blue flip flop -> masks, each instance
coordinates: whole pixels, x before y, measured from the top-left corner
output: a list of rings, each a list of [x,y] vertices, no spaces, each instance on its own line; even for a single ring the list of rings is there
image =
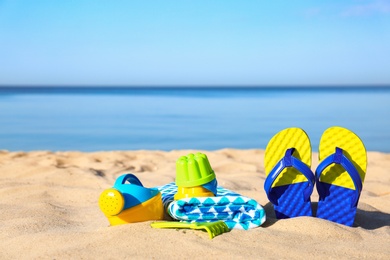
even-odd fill
[[[265,172],[267,176],[264,184],[264,188],[268,198],[274,207],[276,218],[280,219],[304,216],[312,216],[311,202],[310,198],[315,184],[315,177],[310,168],[311,162],[311,150],[310,141],[306,133],[301,128],[288,128],[276,134],[270,141],[267,146],[265,154]]]
[[[367,165],[367,159],[365,147],[357,135],[347,129],[340,127],[331,127],[324,132],[321,138],[319,149],[319,157],[321,161],[316,170],[316,185],[319,196],[317,213],[317,217],[352,227],[355,217],[358,203],[362,189]]]

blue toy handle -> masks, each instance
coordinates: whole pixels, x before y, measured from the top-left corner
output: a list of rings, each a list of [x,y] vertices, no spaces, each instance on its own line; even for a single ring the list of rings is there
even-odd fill
[[[144,188],[141,182],[134,174],[128,173],[121,176],[117,178],[113,187],[115,189],[122,193],[125,201],[124,209],[132,207],[142,203],[156,196],[160,192],[156,189],[152,188]]]
[[[130,182],[128,183],[136,185],[143,187],[143,186],[140,180],[134,175],[129,173],[130,174],[121,175],[123,176],[118,177],[114,185],[114,186],[123,185],[127,183],[125,182]]]

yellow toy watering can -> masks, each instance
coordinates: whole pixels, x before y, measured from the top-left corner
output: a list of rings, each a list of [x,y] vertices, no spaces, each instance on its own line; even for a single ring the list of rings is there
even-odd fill
[[[157,189],[151,188],[145,188],[137,177],[132,174],[125,174],[119,177],[118,177],[113,187],[105,190],[101,194],[99,200],[99,206],[101,210],[107,218],[112,226],[116,225],[153,220],[159,220],[163,219],[164,211],[161,194]]]

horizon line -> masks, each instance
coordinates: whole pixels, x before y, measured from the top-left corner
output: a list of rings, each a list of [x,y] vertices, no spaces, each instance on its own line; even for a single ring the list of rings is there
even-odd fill
[[[119,88],[127,89],[134,88],[132,89],[143,88],[179,88],[233,88],[254,88],[252,89],[261,88],[390,88],[390,83],[388,84],[311,84],[294,84],[288,85],[284,84],[254,85],[242,84],[244,85],[211,85],[185,85],[187,84],[180,85],[176,84],[170,85],[165,84],[157,85],[105,85],[107,84],[97,85],[90,84],[86,85],[82,84],[78,85],[72,84],[66,85],[58,84],[44,84],[40,85],[36,84],[0,84],[0,88],[66,88],[114,88],[121,89]]]

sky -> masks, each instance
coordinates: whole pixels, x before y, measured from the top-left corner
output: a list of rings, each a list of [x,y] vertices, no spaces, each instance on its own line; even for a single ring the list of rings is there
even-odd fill
[[[267,1],[195,0],[160,1],[146,0],[119,1],[77,0],[58,1],[0,0],[0,86],[57,86],[209,86],[340,85],[390,85],[390,0]]]

